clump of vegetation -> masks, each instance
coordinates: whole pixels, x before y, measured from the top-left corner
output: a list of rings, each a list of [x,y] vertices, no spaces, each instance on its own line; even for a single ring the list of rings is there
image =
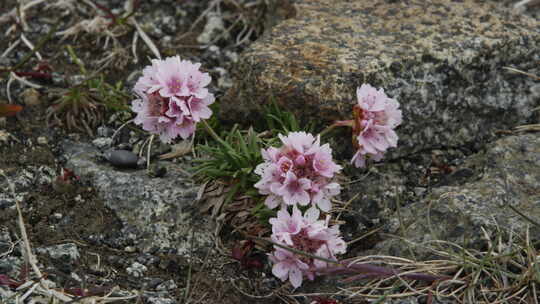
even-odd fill
[[[260,149],[276,144],[279,140],[276,136],[281,133],[285,134],[292,132],[303,130],[300,124],[292,113],[281,109],[274,101],[263,108],[266,126],[265,131],[257,132],[252,128],[246,130],[240,130],[238,125],[234,125],[230,131],[222,131],[219,135],[213,134],[213,138],[219,138],[218,143],[207,143],[199,145],[198,149],[203,153],[201,160],[196,160],[199,164],[195,170],[195,175],[205,182],[219,180],[227,184],[234,185],[227,195],[226,202],[230,202],[238,193],[248,194],[253,197],[257,196],[257,191],[253,186],[260,178],[254,171],[257,165],[263,162]],[[214,132],[210,126],[204,129],[210,134]]]
[[[107,110],[116,111],[128,110],[127,102],[131,96],[124,90],[122,81],[117,82],[113,85],[107,83],[103,74],[94,73],[89,76],[83,63],[75,54],[72,48],[68,45],[67,49],[73,61],[78,64],[80,71],[87,77],[78,84],[65,89],[55,89],[50,91],[56,98],[48,108],[46,112],[46,120],[48,125],[57,125],[64,126],[69,130],[76,130],[87,133],[88,135],[93,136],[93,130],[99,125],[104,123],[104,117]]]
[[[200,195],[200,210],[205,211],[211,211],[213,217],[223,216],[226,221],[235,231],[254,236],[261,236],[269,232],[268,219],[276,215],[276,211],[265,207],[264,198],[254,186],[261,178],[255,171],[256,167],[263,162],[261,150],[279,143],[277,135],[297,131],[309,129],[302,126],[291,112],[283,111],[274,100],[262,109],[265,120],[257,127],[258,131],[251,127],[247,130],[241,130],[238,125],[234,125],[231,130],[218,131],[219,135],[212,133],[223,128],[215,116],[210,119],[202,125],[205,131],[200,133],[205,141],[197,146],[201,157],[195,161],[199,164],[194,168],[194,174],[203,184]]]
[[[260,152],[263,143],[261,139],[251,127],[247,132],[239,131],[237,124],[231,130],[222,133],[223,140],[219,145],[203,144],[198,147],[201,152],[209,157],[199,160],[200,164],[197,168],[196,174],[206,181],[211,180],[222,180],[226,179],[235,184],[234,190],[230,194],[231,197],[240,189],[248,191],[251,190],[253,184],[257,181],[258,177],[253,174],[256,166],[263,161]]]

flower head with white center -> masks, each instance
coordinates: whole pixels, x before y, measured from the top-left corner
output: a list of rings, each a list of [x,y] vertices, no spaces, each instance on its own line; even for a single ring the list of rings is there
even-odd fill
[[[291,215],[288,211],[283,209],[278,212],[277,218],[269,219],[272,226],[272,234],[271,238],[273,242],[313,255],[316,255],[327,259],[336,260],[335,255],[345,253],[346,249],[346,244],[339,235],[339,231],[337,226],[329,227],[329,216],[324,220],[319,220],[320,214],[319,209],[311,207],[303,216],[298,208],[295,205]],[[274,246],[274,252],[269,255],[270,260],[274,263],[272,273],[283,281],[288,279],[295,288],[299,287],[302,283],[304,275],[312,281],[317,273],[317,268],[323,268],[327,266],[326,262],[304,255],[295,253],[278,246]]]
[[[397,147],[398,137],[394,129],[402,123],[402,113],[399,109],[399,103],[394,99],[390,98],[385,94],[383,89],[376,90],[375,88],[367,84],[363,84],[357,91],[357,104],[353,106],[354,121],[352,126],[354,135],[353,144],[357,150],[351,161],[357,167],[365,167],[367,158],[376,161],[382,160],[385,153],[390,147]]]
[[[210,117],[212,112],[208,106],[213,103],[215,99],[213,94],[209,93],[206,87],[212,79],[208,74],[200,71],[200,63],[195,63],[185,60],[181,60],[179,56],[173,56],[163,60],[153,59],[150,66],[145,67],[142,75],[135,84],[134,92],[140,97],[132,102],[132,110],[137,113],[134,123],[142,125],[144,130],[159,135],[162,141],[168,143],[179,136],[185,140],[195,132],[197,122]]]
[[[284,207],[298,204],[306,206],[310,204],[318,207],[325,212],[331,209],[330,199],[339,193],[339,185],[331,182],[334,175],[341,170],[341,166],[335,164],[332,158],[332,151],[328,144],[320,146],[320,138],[305,132],[290,132],[288,136],[278,135],[283,144],[280,148],[272,147],[262,151],[264,163],[258,165],[255,171],[262,178],[255,186],[261,194],[267,195],[265,203],[269,208]],[[326,188],[331,184],[330,188]]]

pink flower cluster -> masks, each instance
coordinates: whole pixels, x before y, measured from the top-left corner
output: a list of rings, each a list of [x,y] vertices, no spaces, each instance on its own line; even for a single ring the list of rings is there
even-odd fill
[[[208,106],[214,102],[214,95],[210,93],[206,87],[211,81],[211,77],[206,73],[199,71],[200,63],[195,63],[185,60],[180,60],[179,55],[162,60],[154,59],[151,65],[144,68],[143,74],[138,80],[134,88],[135,93],[141,98],[132,101],[132,110],[138,114],[134,120],[136,124],[142,124],[144,130],[159,135],[161,140],[167,143],[180,135],[184,140],[195,132],[196,123],[211,116],[212,112]]]
[[[294,205],[292,215],[285,208],[278,211],[277,218],[271,218],[270,222],[272,226],[272,237],[273,242],[314,255],[328,259],[336,260],[335,254],[345,253],[346,249],[346,244],[339,235],[339,230],[337,225],[329,227],[329,216],[324,220],[319,220],[320,213],[318,209],[314,208],[310,208],[303,216],[298,208]],[[322,268],[327,266],[327,262],[318,259],[314,259],[305,255],[296,254],[290,251],[280,247],[274,246],[275,251],[269,255],[269,259],[274,263],[272,273],[283,281],[288,279],[295,288],[301,286],[304,275],[312,281],[317,273],[317,268]]]
[[[340,193],[340,185],[330,181],[336,172],[341,171],[341,167],[332,161],[332,151],[328,144],[320,145],[320,139],[308,133],[302,132],[291,132],[288,136],[278,135],[284,145],[280,148],[271,147],[261,152],[265,162],[257,166],[255,173],[261,176],[261,180],[255,184],[261,194],[268,195],[265,202],[266,206],[272,209],[281,206],[294,205],[299,204],[304,206],[310,204],[317,206],[324,211],[329,211],[331,207],[330,198]]]
[[[376,90],[375,88],[367,84],[363,84],[357,91],[358,104],[353,107],[354,118],[353,133],[357,140],[352,143],[357,147],[357,151],[351,161],[357,167],[364,167],[368,158],[378,161],[382,159],[387,149],[397,146],[398,136],[394,130],[402,121],[402,114],[399,108],[399,103],[394,99],[390,98],[385,94],[383,89]]]

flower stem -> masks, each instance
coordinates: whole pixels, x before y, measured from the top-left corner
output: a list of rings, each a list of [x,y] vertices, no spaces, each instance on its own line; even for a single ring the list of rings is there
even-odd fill
[[[322,137],[324,136],[337,127],[350,127],[352,128],[354,124],[354,121],[352,120],[347,120],[343,121],[336,121],[331,125],[326,128],[321,132],[318,134]]]
[[[205,129],[211,136],[212,137],[224,147],[227,149],[232,150],[234,150],[229,144],[220,137],[219,136],[210,126],[206,121],[207,120],[202,120],[202,123]]]
[[[272,244],[273,245],[281,248],[291,252],[297,254],[309,257],[315,259],[323,261],[329,263],[335,264],[342,267],[346,267],[343,264],[337,261],[314,255],[297,249],[293,248],[277,243],[265,238],[255,237],[250,237],[252,236],[249,237],[257,240],[261,240]]]
[[[325,258],[318,256],[277,243],[265,238],[255,237],[249,237],[251,238],[268,242],[275,246],[282,248],[293,253],[319,260],[336,265],[311,269],[314,271],[324,274],[337,274],[335,275],[358,274],[345,280],[355,281],[354,280],[364,277],[369,277],[371,276],[381,278],[394,276],[412,280],[418,280],[430,282],[448,280],[452,278],[448,276],[443,276],[420,273],[408,272],[402,273],[399,271],[392,268],[388,268],[369,264],[370,263],[356,263],[353,259],[349,259],[338,261]]]
[[[155,134],[152,134],[150,138],[149,145],[148,143],[147,156],[147,173],[150,173],[150,168],[151,152],[151,148],[153,140],[155,136]]]

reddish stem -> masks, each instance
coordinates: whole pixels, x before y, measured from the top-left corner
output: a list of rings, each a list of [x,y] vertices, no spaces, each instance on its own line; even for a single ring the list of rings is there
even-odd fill
[[[353,127],[354,125],[354,121],[352,120],[341,120],[339,121],[335,121],[333,124],[333,126],[338,127]]]
[[[36,78],[43,79],[52,79],[52,74],[48,73],[36,72],[14,72],[17,76],[26,77]]]
[[[117,16],[113,14],[111,10],[108,8],[95,2],[96,1],[92,1],[96,7],[105,12],[107,18],[111,19],[111,25],[117,23]]]
[[[351,281],[373,277],[383,277],[399,276],[406,279],[415,280],[419,280],[429,282],[452,279],[450,277],[433,275],[420,273],[405,273],[403,274],[399,271],[389,268],[382,267],[369,264],[351,264],[347,266],[334,266],[317,269],[315,271],[328,274],[356,274],[355,276],[345,279],[344,281]]]
[[[14,280],[8,276],[3,274],[0,274],[0,286],[7,286],[10,288],[16,288],[18,287],[23,284]]]

